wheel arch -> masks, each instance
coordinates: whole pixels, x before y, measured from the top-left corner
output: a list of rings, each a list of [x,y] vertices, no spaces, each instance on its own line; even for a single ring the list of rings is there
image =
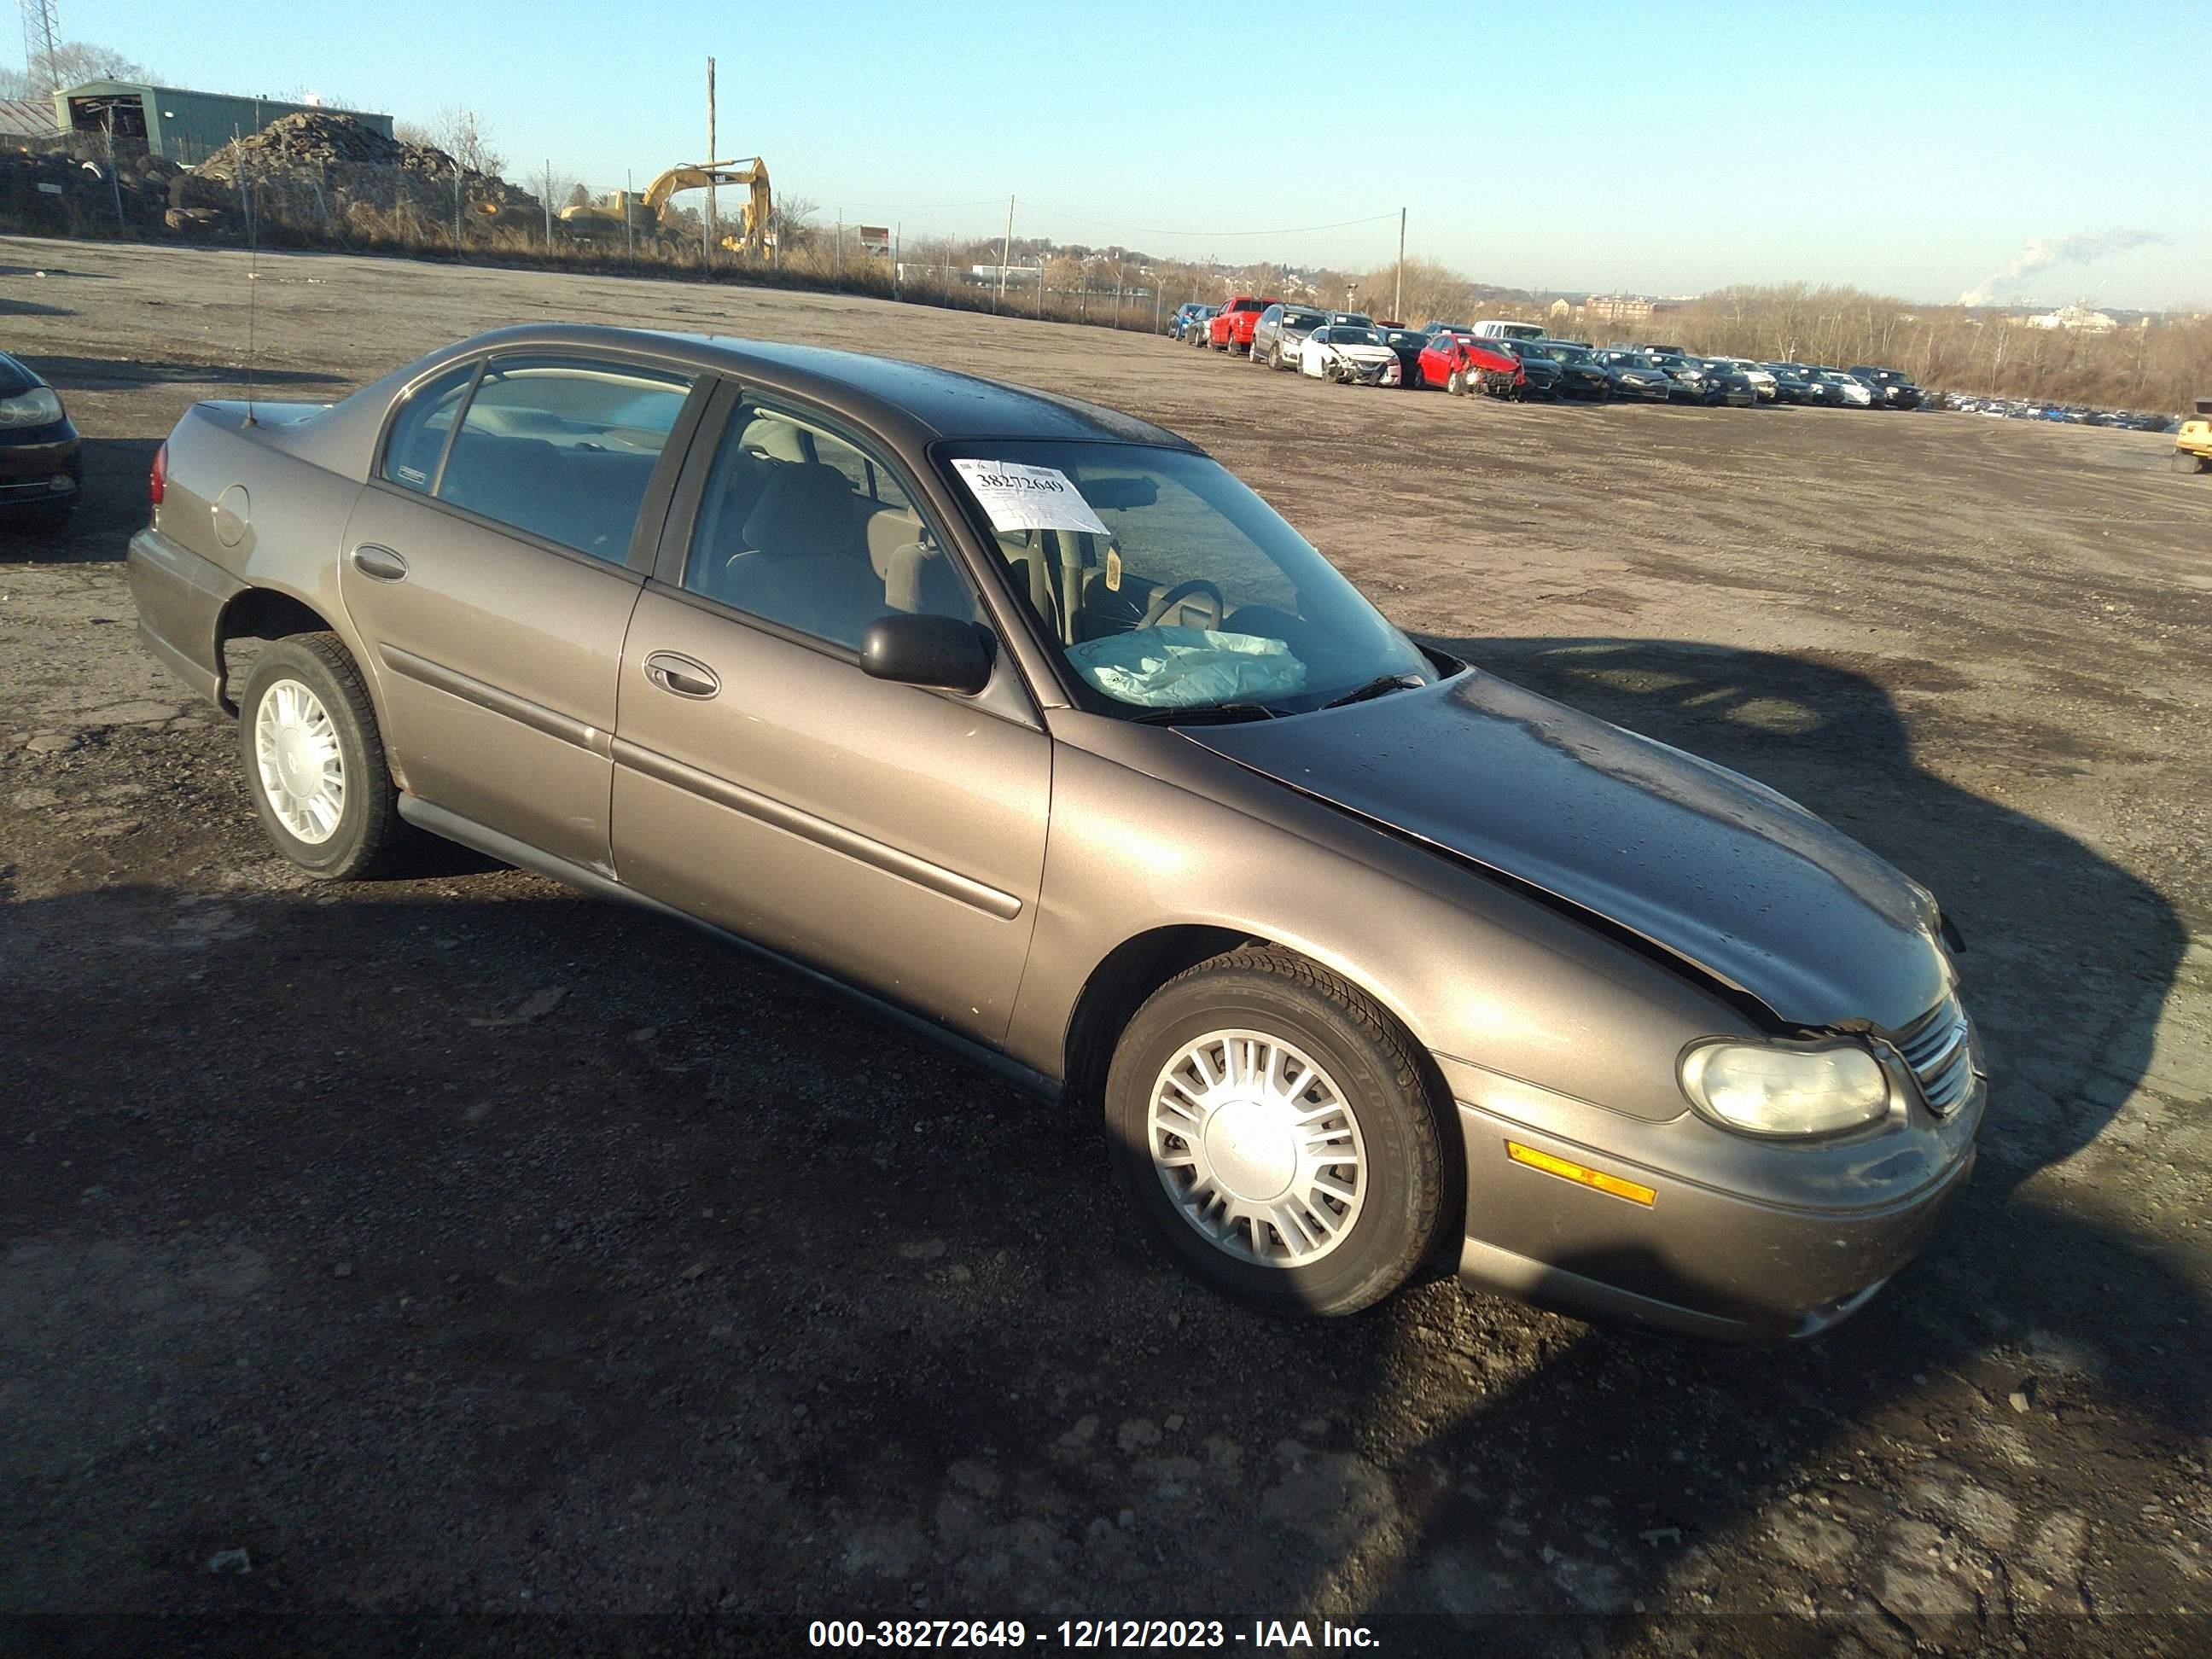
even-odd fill
[[[212,653],[217,677],[216,692],[221,705],[234,717],[240,712],[230,685],[225,651],[232,641],[240,639],[273,640],[307,633],[339,632],[331,620],[297,595],[272,586],[248,586],[228,600],[216,617]]]

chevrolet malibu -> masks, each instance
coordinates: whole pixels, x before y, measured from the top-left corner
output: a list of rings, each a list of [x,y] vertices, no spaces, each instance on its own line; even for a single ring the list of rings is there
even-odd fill
[[[1062,1109],[1098,1113],[1127,1195],[1172,1259],[1206,1284],[1279,1311],[1341,1316],[1432,1271],[1580,1313],[1732,1340],[1803,1337],[1850,1315],[1911,1257],[1971,1166],[1986,1094],[1979,1046],[1956,993],[1954,938],[1928,892],[1805,810],[1747,779],[1539,697],[1400,633],[1259,496],[1191,444],[1151,423],[1067,398],[833,349],[550,325],[488,333],[441,351],[331,406],[196,404],[156,457],[153,518],[128,553],[145,644],[188,685],[237,715],[242,772],[270,841],[313,876],[358,879],[392,867],[422,831],[709,931],[940,1042]],[[266,641],[234,681],[225,647]]]

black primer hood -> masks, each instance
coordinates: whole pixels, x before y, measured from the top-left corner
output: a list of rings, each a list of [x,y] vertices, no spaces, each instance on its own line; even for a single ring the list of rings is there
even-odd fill
[[[1498,872],[1626,929],[1764,1004],[1783,1024],[1815,1029],[1863,1022],[1894,1030],[1933,1007],[1951,983],[1932,898],[1894,867],[1787,798],[1729,770],[1566,708],[1476,669],[1436,684],[1296,718],[1183,728],[1188,739],[1287,786]]]

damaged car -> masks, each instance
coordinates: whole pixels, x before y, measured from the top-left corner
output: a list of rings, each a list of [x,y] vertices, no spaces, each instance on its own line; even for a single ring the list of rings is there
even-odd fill
[[[1927,890],[1809,811],[1739,775],[1547,700],[1401,631],[1255,491],[1184,438],[1109,408],[915,364],[821,348],[591,326],[532,324],[453,343],[334,404],[197,403],[159,451],[127,568],[143,642],[186,686],[235,717],[240,776],[273,849],[313,878],[359,880],[406,867],[414,840],[434,836],[705,933],[925,1037],[1103,1133],[1107,1163],[1168,1259],[1216,1290],[1285,1314],[1344,1316],[1435,1274],[1599,1317],[1730,1341],[1809,1337],[1858,1310],[1917,1253],[1970,1170],[1987,1095],[1981,1048],[1960,999],[1956,934]],[[775,1226],[780,1153],[754,1148],[763,1229]],[[1070,1235],[1039,1252],[1107,1248]]]
[[[1376,328],[1347,324],[1334,324],[1313,330],[1299,346],[1298,366],[1302,374],[1341,384],[1397,386],[1401,373],[1401,356]]]

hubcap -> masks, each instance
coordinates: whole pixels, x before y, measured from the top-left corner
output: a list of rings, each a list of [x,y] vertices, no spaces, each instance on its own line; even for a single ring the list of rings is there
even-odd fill
[[[300,682],[288,679],[274,683],[261,701],[255,719],[254,744],[258,778],[265,799],[287,830],[300,841],[320,844],[336,832],[343,813],[345,783],[343,754],[333,720],[315,693]]]
[[[1161,1182],[1182,1218],[1214,1247],[1241,1261],[1277,1267],[1302,1267],[1323,1258],[1351,1235],[1365,1195],[1364,1144],[1357,1116],[1326,1072],[1295,1046],[1265,1034],[1242,1030],[1212,1032],[1191,1042],[1163,1068],[1155,1082],[1147,1118],[1148,1149]]]

